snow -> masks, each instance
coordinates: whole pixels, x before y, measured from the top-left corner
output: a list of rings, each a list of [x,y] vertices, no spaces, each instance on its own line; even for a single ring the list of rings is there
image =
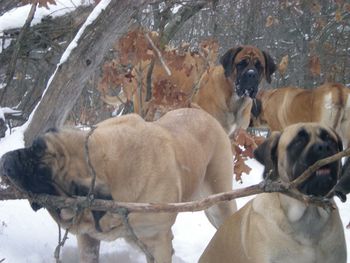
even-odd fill
[[[46,7],[37,8],[35,15],[31,24],[32,26],[41,22],[41,19],[46,16],[53,16],[51,17],[61,16],[68,12],[75,10],[79,6],[83,4],[89,4],[89,1],[75,0],[56,0],[57,5],[49,5],[49,9],[45,8]],[[20,28],[24,25],[25,21],[28,16],[31,6],[28,4],[11,10],[0,17],[0,32],[7,30],[16,28]]]

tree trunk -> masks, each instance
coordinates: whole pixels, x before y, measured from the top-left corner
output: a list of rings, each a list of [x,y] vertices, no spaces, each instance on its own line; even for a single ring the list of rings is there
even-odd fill
[[[71,53],[67,61],[60,66],[57,71],[46,92],[37,108],[27,129],[24,134],[25,144],[30,145],[35,137],[39,135],[49,128],[62,126],[68,115],[82,91],[90,76],[98,69],[104,57],[115,42],[126,32],[133,21],[133,17],[136,11],[136,7],[139,7],[149,1],[146,0],[141,2],[136,0],[131,1],[123,0],[113,0],[100,14],[96,20],[86,28],[79,40],[76,47]]]

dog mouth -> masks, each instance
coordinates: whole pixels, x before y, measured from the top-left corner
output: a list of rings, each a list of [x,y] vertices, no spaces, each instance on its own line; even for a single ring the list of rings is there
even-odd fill
[[[241,82],[240,81],[236,81],[235,87],[236,93],[239,97],[249,97],[253,99],[256,97],[258,90],[258,84],[254,84],[248,85],[241,84]]]
[[[299,189],[303,194],[323,197],[327,195],[332,189],[335,185],[337,181],[337,173],[338,169],[336,164],[331,164],[322,167],[315,171],[305,182],[300,185]]]
[[[331,174],[331,169],[327,167],[323,167],[319,169],[313,174],[316,176],[330,176]]]

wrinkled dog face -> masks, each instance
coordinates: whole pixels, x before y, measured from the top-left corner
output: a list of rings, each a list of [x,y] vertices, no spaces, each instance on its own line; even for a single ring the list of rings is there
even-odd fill
[[[32,193],[36,193],[55,194],[56,192],[52,184],[52,171],[43,161],[47,147],[45,141],[41,138],[35,140],[31,147],[12,151],[5,154],[1,160],[1,174],[5,176],[15,185],[23,191],[28,191]]]
[[[259,84],[263,77],[271,84],[271,76],[274,72],[276,70],[276,66],[272,58],[268,53],[261,51],[257,48],[252,46],[242,46],[230,49],[222,56],[220,61],[225,71],[225,78],[233,78],[235,86],[235,91],[239,97],[248,96],[254,99],[258,91]]]
[[[273,168],[276,172],[275,177],[279,177],[285,181],[292,181],[298,177],[309,167],[317,161],[333,155],[342,150],[342,145],[339,136],[332,130],[325,126],[313,123],[302,123],[288,126],[282,133],[276,132],[255,150],[255,155],[258,161],[265,165],[265,169],[269,170]],[[324,166],[319,169],[305,182],[298,188],[301,192],[308,195],[325,196],[334,186],[338,179],[340,167],[340,160]]]

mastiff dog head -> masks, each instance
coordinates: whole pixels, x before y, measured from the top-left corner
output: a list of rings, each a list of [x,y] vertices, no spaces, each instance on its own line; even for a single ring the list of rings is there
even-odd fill
[[[272,58],[268,53],[253,46],[246,45],[230,49],[222,56],[220,61],[224,69],[225,78],[231,78],[235,87],[235,92],[239,97],[246,96],[253,98],[257,95],[259,83],[264,77],[268,83],[271,83],[271,76],[277,68]]]
[[[282,133],[278,132],[273,132],[271,136],[255,151],[255,156],[258,161],[265,165],[265,170],[264,175],[266,176],[270,171],[274,171],[273,176],[277,177],[286,182],[292,181],[298,177],[309,167],[317,161],[333,155],[342,150],[342,143],[340,137],[336,134],[334,130],[326,126],[314,123],[299,123],[287,127]],[[306,195],[325,196],[336,184],[339,176],[341,162],[338,160],[320,168],[307,180],[303,184],[299,186],[299,190]]]

